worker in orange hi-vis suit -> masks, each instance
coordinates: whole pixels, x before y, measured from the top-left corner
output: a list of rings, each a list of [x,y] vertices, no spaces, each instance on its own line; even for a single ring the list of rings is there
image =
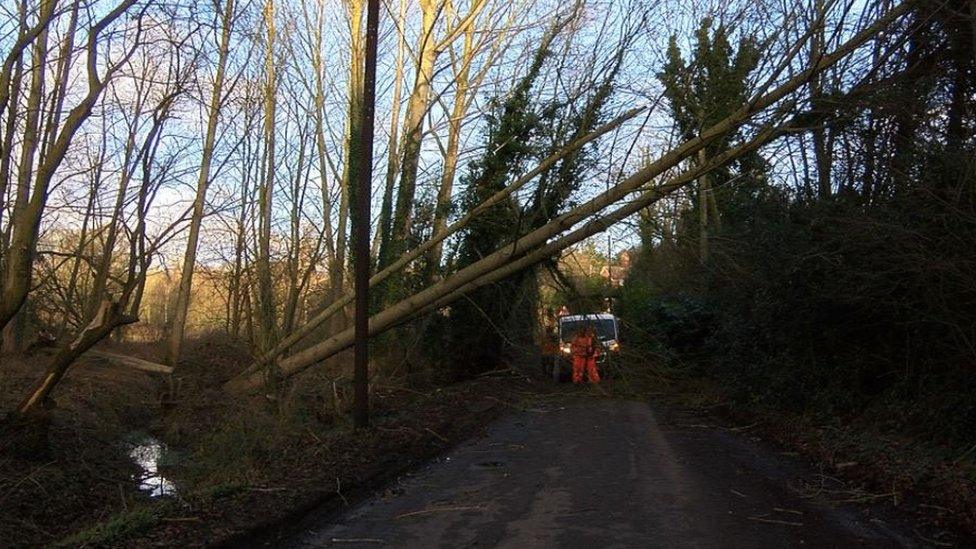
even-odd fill
[[[571,350],[573,358],[573,383],[582,383],[584,368],[587,372],[587,377],[591,383],[600,383],[600,378],[596,364],[596,359],[599,351],[594,331],[591,326],[579,331],[578,331],[571,341]]]

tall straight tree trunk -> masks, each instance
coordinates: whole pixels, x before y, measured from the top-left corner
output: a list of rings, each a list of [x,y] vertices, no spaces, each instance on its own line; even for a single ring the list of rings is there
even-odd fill
[[[707,176],[700,179],[698,186],[698,203],[699,225],[699,258],[702,263],[707,262],[709,255],[708,228],[708,193],[709,189]]]
[[[382,242],[385,246],[380,250],[379,261],[380,267],[384,267],[403,252],[406,238],[411,229],[413,204],[416,192],[416,184],[423,134],[423,123],[430,101],[431,81],[433,77],[433,70],[437,55],[434,27],[437,17],[439,5],[435,0],[420,0],[422,15],[421,31],[418,42],[415,81],[408,100],[403,129],[403,151],[399,185],[390,233],[391,237]]]
[[[709,257],[709,206],[711,190],[709,174],[704,174],[699,178],[697,191],[698,195],[699,233],[699,258],[702,263],[707,262]],[[704,147],[698,151],[698,165],[705,165],[707,162],[707,154]]]
[[[7,89],[0,90],[0,93],[6,92],[9,101],[5,107],[7,111],[2,140],[0,140],[0,227],[3,227],[3,217],[6,210],[5,202],[9,185],[12,166],[14,137],[18,116],[23,75],[23,62],[19,51],[15,57],[11,58],[12,64],[11,68],[12,78],[10,82],[0,81],[0,85],[6,84]],[[0,278],[4,269],[4,255],[9,245],[9,232],[0,230]],[[26,27],[26,11],[25,0],[22,0],[19,6],[20,16],[20,25],[22,29]]]
[[[234,15],[234,0],[225,0],[221,21],[221,39],[218,51],[218,61],[208,111],[208,119],[196,189],[177,297],[170,328],[168,352],[168,361],[171,366],[176,367],[180,358],[192,287],[192,279],[195,267],[197,250],[214,152],[228,55]]]
[[[832,170],[831,139],[829,138],[827,129],[822,122],[813,127],[811,131],[814,147],[814,153],[817,165],[817,196],[822,200],[828,199],[832,194],[831,174]],[[816,64],[822,56],[825,36],[823,17],[824,5],[823,0],[816,0],[813,21],[820,21],[811,38],[810,57],[810,66]],[[817,73],[811,77],[809,87],[809,94],[811,109],[815,112],[824,107],[823,100],[823,83],[821,74]]]
[[[393,200],[396,177],[399,170],[401,153],[399,139],[399,130],[404,64],[404,58],[406,47],[406,42],[402,32],[406,24],[406,0],[401,0],[398,24],[398,28],[402,30],[398,35],[398,42],[395,66],[394,87],[393,92],[387,167],[379,220],[371,251],[374,260],[378,258],[380,251],[389,240],[392,227]]]
[[[283,333],[290,333],[295,325],[300,298],[303,291],[305,278],[301,272],[302,254],[303,248],[301,223],[299,215],[293,215],[290,224],[290,243],[288,257],[286,262],[288,286],[285,295],[281,326]],[[291,208],[293,212],[299,212],[303,210],[304,204],[304,191],[307,187],[308,177],[308,168],[305,160],[307,144],[304,132],[300,132],[297,137],[299,144],[294,178],[291,184]],[[313,257],[309,262],[315,262]]]
[[[444,157],[444,166],[438,191],[433,223],[433,235],[445,230],[450,212],[453,186],[457,168],[461,126],[469,104],[470,69],[474,52],[474,21],[469,21],[464,31],[464,41],[461,59],[461,65],[456,75],[456,92],[448,128],[448,142]],[[443,254],[443,242],[439,242],[431,249],[428,259],[431,277],[435,276]]]
[[[322,198],[323,226],[325,235],[326,257],[330,282],[330,293],[336,295],[342,288],[344,269],[338,259],[336,248],[337,244],[332,223],[332,194],[329,184],[329,162],[325,134],[325,102],[324,63],[322,55],[322,29],[324,10],[323,0],[317,0],[317,5],[314,40],[314,50],[311,56],[315,90],[314,102],[315,112],[314,118],[318,168]]]
[[[362,32],[364,5],[364,0],[344,0],[348,10],[350,48],[348,94],[348,107],[343,170],[341,181],[339,213],[337,226],[336,247],[336,263],[343,269],[347,269],[347,231],[349,223],[350,194],[354,189],[352,182],[358,172],[358,153],[355,149],[361,124],[363,93],[363,70],[364,48]]]
[[[272,201],[275,178],[275,149],[276,73],[274,50],[276,37],[275,8],[274,0],[266,0],[263,11],[264,22],[266,27],[265,62],[266,79],[264,93],[264,121],[263,125],[264,145],[264,161],[262,167],[262,180],[259,184],[258,195],[258,256],[255,264],[258,281],[257,291],[259,335],[258,347],[262,352],[274,347],[276,336],[276,320],[273,284],[270,263],[270,249],[272,214]]]

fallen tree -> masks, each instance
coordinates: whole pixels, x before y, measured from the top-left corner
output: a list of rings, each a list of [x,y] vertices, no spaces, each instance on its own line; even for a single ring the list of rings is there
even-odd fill
[[[641,107],[630,110],[613,120],[574,141],[548,157],[536,167],[517,179],[513,183],[481,203],[474,209],[420,245],[404,254],[397,260],[371,277],[369,283],[370,288],[378,285],[413,261],[421,257],[444,240],[468,225],[470,221],[519,190],[532,180],[566,156],[618,127],[638,114],[645,111],[648,107]],[[259,370],[263,366],[286,351],[352,302],[354,298],[353,292],[349,292],[331,303],[324,309],[279,342],[273,349],[257,359],[245,371],[242,375],[248,375]]]
[[[711,159],[708,163],[685,171],[662,184],[646,191],[614,211],[600,216],[555,240],[530,252],[500,268],[483,275],[436,301],[407,320],[423,316],[443,308],[479,288],[499,281],[543,261],[565,249],[607,229],[614,224],[638,212],[678,189],[696,180],[703,175],[751,151],[755,150],[789,130],[787,126],[773,127],[769,125],[757,135],[747,142]]]
[[[427,309],[472,282],[506,266],[589,217],[595,215],[660,176],[726,133],[738,128],[758,114],[775,105],[804,84],[813,76],[843,59],[908,11],[911,2],[905,2],[891,9],[886,14],[807,68],[772,89],[761,93],[723,120],[702,131],[698,136],[687,140],[621,182],[581,205],[561,215],[549,223],[517,239],[469,266],[372,316],[369,323],[369,335],[376,335]],[[283,377],[291,376],[351,346],[353,341],[353,331],[348,329],[279,362],[277,374]],[[264,384],[266,377],[262,372],[250,371],[241,374],[225,384],[225,389],[232,392],[246,392],[256,390]],[[805,42],[805,37],[797,41],[762,90],[768,89]],[[660,197],[676,190],[691,181],[682,179],[683,183],[668,186]],[[548,254],[555,253],[572,243],[544,247]],[[714,169],[713,163],[707,163],[706,168]]]
[[[146,372],[152,373],[173,374],[174,368],[170,366],[125,355],[98,350],[93,349],[86,352],[84,356],[103,360],[112,363]]]

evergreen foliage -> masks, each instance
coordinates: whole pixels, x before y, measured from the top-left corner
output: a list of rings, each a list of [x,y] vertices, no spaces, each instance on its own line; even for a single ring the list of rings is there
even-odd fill
[[[528,159],[538,161],[596,128],[601,121],[603,108],[613,92],[613,84],[623,60],[623,48],[616,54],[603,77],[581,101],[567,101],[556,98],[538,100],[532,93],[549,53],[550,37],[536,53],[527,72],[507,96],[492,102],[485,137],[485,155],[472,162],[462,181],[466,191],[461,209],[468,211],[502,189],[521,173]],[[530,362],[538,359],[534,336],[538,327],[537,316],[539,292],[536,268],[531,268],[493,285],[477,290],[452,307],[450,329],[461,376],[500,366],[499,362]],[[561,212],[593,163],[592,149],[584,147],[569,154],[541,175],[532,195],[523,205],[513,199],[500,203],[478,217],[462,232],[458,250],[457,269],[470,265],[526,232],[545,224]]]
[[[629,323],[649,328],[648,342],[694,365],[694,373],[716,379],[736,404],[805,413],[824,421],[859,419],[962,451],[971,446],[972,425],[976,424],[976,386],[971,370],[976,358],[976,262],[972,252],[976,238],[976,142],[970,129],[976,126],[974,27],[957,3],[949,6],[924,4],[917,8],[906,35],[889,38],[907,44],[866,84],[868,92],[845,96],[842,89],[827,90],[807,115],[832,135],[831,192],[824,196],[816,192],[811,170],[797,169],[797,181],[765,186],[732,208],[736,216],[725,216],[721,238],[715,239],[710,261],[704,266],[696,259],[693,234],[679,230],[676,240],[648,238],[624,288],[621,313]],[[712,54],[729,50],[718,37],[707,43],[700,31],[695,63],[684,64],[673,41],[667,69],[662,73],[679,131],[692,136],[697,129],[702,105],[717,105],[727,92],[745,96],[733,81],[707,78],[710,73],[734,74],[737,63],[716,61]]]
[[[671,36],[666,56],[667,62],[658,76],[662,83],[679,136],[684,140],[696,136],[700,130],[711,126],[727,117],[748,100],[750,89],[750,76],[760,61],[760,45],[750,37],[741,38],[733,51],[729,29],[721,24],[714,26],[711,18],[704,18],[695,34],[695,43],[690,60],[685,62],[675,35]],[[741,210],[765,188],[766,163],[756,152],[738,158],[735,163],[715,170],[709,174],[715,193],[718,208],[724,219],[729,216],[733,222],[744,217]],[[731,132],[706,147],[706,156],[713,157],[725,152],[738,137],[738,132]],[[692,198],[694,207],[688,212],[689,217],[697,216],[698,196]],[[735,178],[735,186],[726,185]]]

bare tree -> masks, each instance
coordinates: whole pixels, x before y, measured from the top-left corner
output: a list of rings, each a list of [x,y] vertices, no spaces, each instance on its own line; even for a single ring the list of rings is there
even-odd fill
[[[93,108],[107,85],[134,52],[141,36],[141,12],[136,21],[136,28],[131,44],[119,60],[108,66],[104,73],[100,75],[98,69],[99,38],[102,32],[122,16],[135,4],[137,0],[125,0],[92,25],[88,33],[87,46],[87,65],[88,89],[77,105],[72,109],[56,131],[56,137],[44,157],[37,160],[37,169],[32,172],[22,173],[12,219],[10,244],[4,255],[4,269],[0,291],[0,327],[5,327],[23,305],[28,293],[32,276],[31,265],[36,252],[36,247],[41,218],[47,201],[49,187],[77,131],[90,116]],[[27,126],[22,141],[26,143],[25,148],[36,145],[40,130],[38,126]],[[38,37],[36,66],[43,68],[46,55],[46,40]],[[65,88],[69,83],[66,78],[55,84]],[[33,190],[25,187],[29,179],[33,179]],[[34,77],[43,82],[43,73],[37,73]],[[47,0],[52,6],[53,10],[54,0]]]
[[[263,147],[261,171],[261,179],[258,185],[258,214],[257,255],[255,263],[255,271],[257,282],[256,300],[258,307],[258,323],[259,329],[258,346],[262,349],[273,349],[277,331],[276,324],[275,299],[272,279],[271,264],[272,202],[277,167],[275,153],[277,90],[277,63],[275,52],[277,34],[275,16],[276,18],[275,0],[265,0],[263,11],[263,21],[265,28],[265,80],[263,90]]]
[[[170,328],[168,356],[169,363],[175,367],[179,361],[189,306],[199,237],[210,179],[221,107],[224,100],[224,87],[227,62],[235,17],[235,0],[224,0],[219,18],[220,40],[217,53],[217,65],[213,80],[209,103],[207,107],[207,123],[201,158],[201,163],[193,206],[176,303]]]

